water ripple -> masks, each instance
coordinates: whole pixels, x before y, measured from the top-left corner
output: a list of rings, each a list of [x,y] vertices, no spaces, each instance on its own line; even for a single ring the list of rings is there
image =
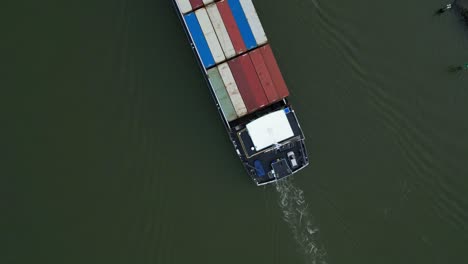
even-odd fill
[[[325,259],[326,253],[324,247],[320,245],[318,238],[319,230],[317,226],[315,225],[313,217],[309,214],[308,205],[305,199],[303,190],[293,184],[291,179],[286,179],[278,182],[277,181],[276,188],[279,194],[279,204],[285,220],[288,224],[293,233],[294,238],[307,258],[307,260],[314,264],[325,264],[327,263]]]

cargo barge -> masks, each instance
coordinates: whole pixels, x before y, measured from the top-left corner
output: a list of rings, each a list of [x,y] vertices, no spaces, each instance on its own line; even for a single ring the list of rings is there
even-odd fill
[[[305,138],[294,110],[288,101],[289,92],[256,11],[251,0],[172,0],[208,86],[232,143],[245,169],[257,185],[264,185],[292,175],[307,166],[309,162],[305,144]]]

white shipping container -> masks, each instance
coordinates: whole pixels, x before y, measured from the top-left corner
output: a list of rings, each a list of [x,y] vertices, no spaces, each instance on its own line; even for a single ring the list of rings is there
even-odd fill
[[[232,103],[236,112],[236,113],[239,117],[243,116],[247,113],[247,109],[241,96],[234,78],[228,64],[227,63],[223,63],[219,65],[218,64],[218,69],[225,86]]]
[[[223,20],[216,5],[210,5],[206,7],[208,14],[213,26],[216,33],[218,39],[226,57],[227,59],[234,57],[236,54],[236,52],[233,45],[226,28],[224,24]]]
[[[190,12],[192,9],[192,7],[189,0],[176,0],[179,10],[184,14]]]
[[[213,0],[203,0],[203,3],[206,5],[210,3],[213,3],[215,1]]]
[[[267,38],[254,6],[251,0],[240,0],[240,3],[245,14],[247,18],[248,23],[251,29],[255,39],[257,43],[257,45],[261,45],[267,42]]]
[[[213,27],[209,18],[207,12],[205,8],[202,8],[195,11],[195,14],[201,27],[203,33],[207,42],[212,55],[216,63],[217,63],[221,62],[225,60],[225,57]]]

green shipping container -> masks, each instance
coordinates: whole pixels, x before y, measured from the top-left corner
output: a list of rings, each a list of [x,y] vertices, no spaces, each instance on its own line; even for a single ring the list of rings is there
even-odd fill
[[[208,70],[208,78],[210,82],[212,88],[215,94],[220,106],[225,117],[229,122],[234,120],[238,118],[230,98],[227,92],[223,81],[217,68],[216,67]]]

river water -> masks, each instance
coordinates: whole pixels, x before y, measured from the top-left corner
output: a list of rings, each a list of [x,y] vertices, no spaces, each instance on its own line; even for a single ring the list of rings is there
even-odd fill
[[[228,139],[170,0],[137,1],[12,1],[3,7],[1,110],[0,231],[1,235],[0,263],[151,263],[155,264],[216,263],[289,263],[378,264],[411,263],[468,263],[468,72],[449,72],[450,67],[468,62],[468,30],[454,12],[434,17],[434,11],[446,3],[440,0],[390,1],[289,0],[258,0],[254,1],[291,92],[290,100],[295,108],[306,136],[311,165],[288,181],[275,186],[255,187],[244,171]]]

